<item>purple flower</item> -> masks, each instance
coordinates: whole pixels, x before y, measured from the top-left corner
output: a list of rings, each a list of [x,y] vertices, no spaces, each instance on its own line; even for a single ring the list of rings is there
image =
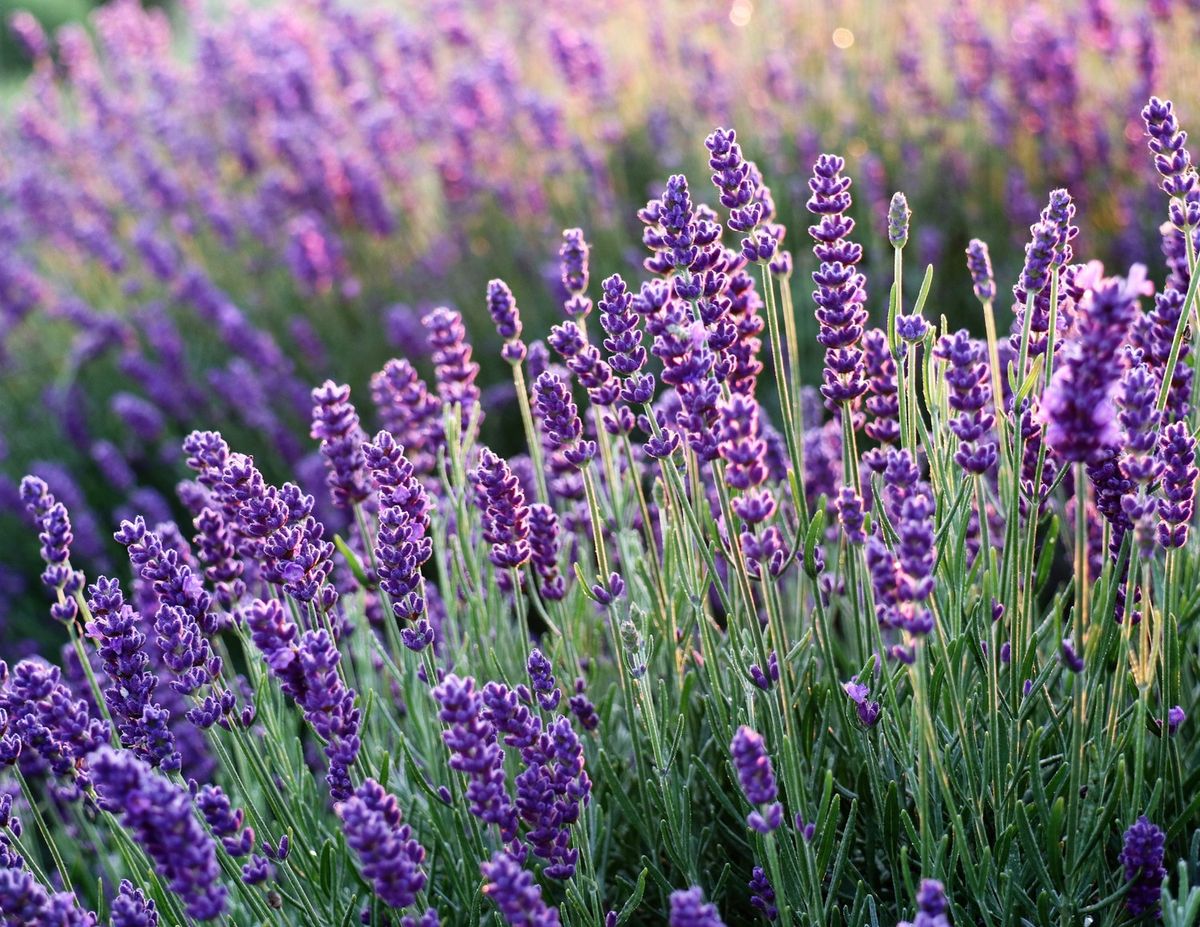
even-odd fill
[[[1196,465],[1196,441],[1191,435],[1186,422],[1175,422],[1165,428],[1160,439],[1159,452],[1162,464],[1161,491],[1162,497],[1159,507],[1158,541],[1166,549],[1183,547],[1187,542],[1190,523],[1194,510],[1195,486],[1198,473]]]
[[[58,599],[51,608],[51,614],[58,620],[68,624],[76,618],[78,608],[72,596],[83,586],[83,575],[70,567],[70,549],[74,536],[66,507],[54,497],[44,480],[34,476],[25,476],[20,484],[20,497],[39,530],[40,554],[46,567],[41,576],[44,585],[57,594]]]
[[[741,492],[731,504],[734,511],[746,524],[754,525],[767,520],[775,511],[774,495],[768,490],[760,488],[768,476],[765,460],[767,446],[761,435],[758,404],[755,399],[733,392],[728,398],[720,400],[717,405],[720,425],[718,452],[726,464],[725,479],[730,487]]]
[[[848,697],[855,704],[857,713],[861,723],[868,728],[872,727],[878,722],[881,711],[880,703],[869,700],[870,688],[858,682],[858,676],[853,676],[849,682],[843,683],[842,687]]]
[[[942,336],[934,350],[934,356],[949,364],[944,376],[949,389],[949,406],[958,413],[950,419],[949,428],[961,442],[953,460],[967,472],[978,475],[986,473],[996,463],[998,447],[994,441],[985,441],[991,434],[995,418],[990,410],[992,397],[989,372],[986,360],[986,347],[980,342],[972,340],[964,329],[953,334]]]
[[[1162,883],[1168,874],[1163,864],[1166,834],[1143,815],[1124,832],[1123,848],[1118,860],[1123,865],[1125,881],[1131,885],[1125,899],[1126,908],[1133,917],[1141,917],[1147,914],[1161,916],[1159,910]]]
[[[460,313],[445,307],[438,307],[423,317],[422,323],[427,330],[427,338],[431,349],[438,395],[444,406],[459,404],[461,408],[463,427],[467,427],[472,417],[482,418],[482,411],[477,408],[480,392],[475,383],[480,367],[471,360],[472,350],[466,339],[466,333]]]
[[[390,596],[393,615],[408,626],[401,631],[403,642],[412,649],[419,650],[432,641],[433,631],[426,616],[426,605],[421,570],[432,554],[432,540],[427,537],[429,504],[424,488],[414,473],[414,468],[388,431],[378,433],[374,442],[364,445],[366,463],[380,496],[379,529],[374,550],[381,589]]]
[[[181,758],[175,748],[175,738],[169,727],[170,713],[154,699],[160,678],[150,669],[150,659],[146,649],[146,636],[139,628],[140,616],[125,604],[119,581],[100,577],[87,590],[88,606],[92,619],[87,625],[86,632],[95,642],[110,684],[103,691],[103,697],[122,744],[150,764],[170,771],[180,768]]]
[[[777,802],[777,786],[770,758],[761,735],[744,725],[736,731],[730,747],[731,755],[743,792],[752,805],[759,807],[747,817],[747,824],[764,835],[780,825],[783,807]]]
[[[527,663],[527,671],[539,703],[544,710],[550,712],[555,710],[561,698],[561,690],[556,687],[552,664],[537,647],[530,652]]]
[[[897,192],[892,196],[889,206],[887,217],[888,237],[894,249],[903,249],[907,242],[908,238],[911,213],[906,197],[902,192]]]
[[[670,904],[669,927],[725,927],[714,904],[705,903],[702,890],[698,887],[672,892],[669,900]]]
[[[854,220],[845,214],[851,205],[850,179],[842,176],[845,161],[840,157],[822,154],[816,162],[809,185],[812,195],[807,203],[808,210],[819,217],[817,224],[810,226],[809,231],[815,241],[813,250],[821,265],[813,275],[817,288],[812,297],[817,304],[816,317],[820,327],[817,339],[825,348],[822,394],[831,407],[858,399],[867,389],[863,350],[860,345],[867,318],[865,306],[865,278],[855,269],[862,256],[862,248],[846,238],[854,230]]]
[[[74,892],[62,892],[50,895],[26,868],[16,865],[0,867],[0,913],[3,913],[6,927],[85,927],[97,927],[98,922],[95,914],[80,909]],[[120,926],[114,920],[114,927]]]
[[[487,285],[487,299],[488,311],[496,327],[498,333],[505,343],[502,352],[503,358],[512,364],[518,364],[525,358],[526,348],[521,339],[522,326],[517,306],[511,290],[505,282],[499,279],[492,279]]]
[[[220,874],[214,843],[195,818],[191,798],[185,790],[152,771],[149,766],[126,751],[117,751],[104,746],[89,757],[89,772],[103,808],[119,817],[122,825],[152,860],[159,875],[184,903],[188,916],[197,920],[212,920],[225,913],[227,892],[219,882]]]
[[[929,485],[920,480],[915,462],[907,450],[889,450],[884,472],[885,500],[897,537],[896,549],[890,551],[879,534],[872,535],[867,542],[867,562],[872,576],[877,616],[882,627],[899,629],[914,637],[924,636],[933,629],[933,615],[925,603],[932,592],[934,583],[933,571],[936,555],[933,519],[935,504]],[[898,646],[891,651],[897,658],[908,662],[915,656],[909,648]]]
[[[989,302],[996,296],[996,287],[988,247],[986,243],[979,239],[971,239],[966,250],[968,270],[971,276],[975,295],[982,302]]]
[[[441,404],[437,397],[430,395],[426,385],[407,359],[391,359],[371,378],[371,395],[382,425],[404,449],[418,473],[431,473],[436,463],[437,439],[441,425]]]
[[[159,921],[156,905],[152,900],[146,898],[143,892],[127,880],[122,880],[111,907],[111,927],[158,927]]]
[[[1165,375],[1174,338],[1185,300],[1184,291],[1170,287],[1156,295],[1153,309],[1145,315],[1136,317],[1130,341],[1143,351],[1143,358],[1160,383]],[[1182,340],[1168,393],[1166,409],[1167,419],[1178,421],[1187,417],[1190,406],[1193,368],[1186,362],[1191,353],[1190,327],[1185,324]]]
[[[585,317],[591,310],[591,301],[582,296],[588,287],[589,273],[588,262],[590,249],[584,237],[582,229],[576,228],[564,229],[562,236],[562,244],[559,251],[562,286],[570,296],[563,309],[569,317],[579,319]]]
[[[219,786],[204,784],[195,795],[195,802],[214,836],[220,838],[223,846],[230,856],[235,857],[246,856],[253,848],[255,840],[253,829],[244,828],[244,811],[240,808],[234,811],[229,798]]]
[[[778,910],[775,904],[776,895],[762,867],[755,866],[752,871],[752,879],[746,884],[751,893],[750,904],[759,910],[767,921],[772,922],[778,918]]]
[[[595,731],[599,725],[599,718],[595,710],[595,706],[586,695],[586,686],[583,678],[577,678],[574,687],[575,694],[569,698],[568,705],[572,713],[585,731]]]
[[[1200,185],[1186,145],[1188,134],[1179,128],[1172,103],[1152,96],[1142,113],[1156,170],[1162,178],[1161,187],[1172,199],[1169,215],[1172,223],[1179,229],[1191,228],[1200,223]]]
[[[65,800],[75,800],[88,782],[85,759],[89,753],[107,741],[109,736],[108,724],[91,716],[88,702],[75,696],[62,680],[60,670],[39,660],[25,659],[16,664],[10,673],[0,660],[0,767],[21,760],[23,769],[48,770],[58,782],[57,796]]]
[[[403,823],[397,798],[372,779],[367,779],[337,810],[347,844],[357,857],[363,878],[370,882],[377,896],[392,908],[401,909],[413,904],[428,878],[420,868],[425,856],[425,850],[412,835],[410,826]]]
[[[482,890],[484,895],[491,899],[507,923],[515,927],[558,927],[560,922],[557,909],[546,904],[542,898],[541,887],[536,884],[532,873],[522,868],[520,862],[506,851],[499,851],[493,855],[490,861],[481,864],[481,871],[487,881]]]
[[[882,445],[894,445],[900,440],[899,415],[899,403],[896,362],[892,354],[885,331],[873,327],[864,333],[863,344],[868,378],[868,396],[864,404],[871,418],[864,426],[864,431],[868,437]],[[864,463],[876,460],[882,461],[881,450],[873,449],[864,455]]]
[[[442,736],[451,754],[449,765],[468,777],[467,796],[471,813],[486,822],[498,826],[502,841],[512,841],[517,835],[517,814],[506,787],[503,754],[496,741],[496,731],[493,725],[483,717],[483,703],[472,679],[449,674],[432,692],[440,705],[439,718],[447,727]]]
[[[583,426],[576,406],[562,381],[552,373],[548,371],[540,375],[534,383],[534,396],[538,414],[553,449],[562,452],[570,464],[582,469],[596,454],[595,442],[583,439]]]
[[[1172,737],[1186,720],[1187,715],[1182,706],[1175,705],[1168,711],[1166,720],[1168,735]]]
[[[1063,663],[1072,673],[1078,674],[1082,672],[1086,666],[1083,657],[1078,654],[1072,641],[1068,638],[1062,639],[1060,655]]]
[[[483,537],[491,546],[489,558],[493,565],[502,570],[517,569],[529,560],[531,553],[529,541],[528,517],[529,513],[523,490],[507,463],[487,448],[482,449],[478,467],[473,471],[472,476],[483,510]]]
[[[363,501],[368,495],[364,472],[362,445],[366,438],[360,426],[358,414],[350,400],[350,388],[327,379],[322,386],[312,391],[313,408],[311,436],[321,442],[321,453],[325,457],[328,470],[327,482],[334,505],[340,508],[349,508]]]
[[[840,489],[835,503],[839,522],[846,536],[847,541],[852,544],[863,544],[866,540],[866,535],[864,531],[865,515],[862,496],[850,485],[843,485]]]
[[[1136,310],[1137,300],[1145,289],[1145,268],[1135,264],[1127,279],[1101,277],[1102,267],[1094,262],[1079,277],[1078,284],[1085,289],[1079,308],[1075,338],[1067,343],[1043,399],[1042,413],[1046,424],[1045,441],[1063,460],[1086,461],[1094,459],[1120,439],[1112,399],[1119,380],[1118,351],[1128,332]]]
[[[243,613],[253,640],[284,693],[293,698],[316,733],[327,742],[324,751],[330,763],[326,778],[334,800],[346,799],[350,793],[349,770],[358,755],[361,712],[355,706],[355,692],[344,685],[336,669],[341,657],[326,630],[308,630],[301,634],[296,624],[287,617],[279,599],[256,600]]]
[[[947,914],[947,901],[943,885],[938,881],[930,879],[924,879],[920,884],[917,896],[917,915],[914,922],[900,922],[896,927],[949,927],[949,920]]]
[[[121,544],[127,547],[131,563],[142,579],[151,584],[159,605],[155,618],[156,642],[167,665],[175,674],[170,686],[183,695],[192,694],[208,683],[219,673],[221,661],[213,652],[205,634],[218,630],[217,618],[210,610],[211,599],[177,550],[165,548],[160,534],[148,530],[140,516],[132,522],[123,522],[114,537]]]
[[[529,540],[531,555],[530,559],[539,581],[539,592],[543,599],[556,602],[565,596],[566,589],[564,580],[558,566],[558,558],[560,546],[560,531],[558,517],[549,505],[535,503],[529,507]]]

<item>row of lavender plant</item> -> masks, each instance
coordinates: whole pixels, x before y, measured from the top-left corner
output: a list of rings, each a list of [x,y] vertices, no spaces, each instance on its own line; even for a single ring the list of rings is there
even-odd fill
[[[22,516],[15,482],[32,469],[73,505],[80,564],[111,573],[117,555],[103,526],[138,511],[176,518],[169,488],[181,438],[196,427],[217,426],[279,480],[287,473],[317,494],[320,466],[302,439],[308,384],[333,375],[362,390],[390,344],[417,359],[425,300],[458,300],[477,344],[493,345],[476,293],[497,273],[519,289],[530,320],[548,325],[559,284],[542,259],[562,224],[583,215],[608,270],[627,272],[628,222],[650,179],[698,163],[692,140],[706,126],[737,123],[776,177],[802,176],[823,142],[848,148],[862,191],[855,214],[873,230],[863,268],[879,291],[886,289],[889,263],[881,225],[888,190],[901,187],[937,221],[918,228],[913,245],[923,266],[956,252],[970,234],[990,236],[1003,270],[1021,254],[1009,232],[1031,223],[1040,207],[1034,191],[1067,185],[1084,208],[1091,243],[1140,256],[1152,245],[1153,190],[1140,146],[1137,110],[1153,88],[1189,96],[1184,37],[1197,26],[1189,4],[1159,0],[1144,7],[1094,0],[1050,7],[945,1],[931,11],[913,4],[842,4],[818,10],[805,1],[657,6],[566,3],[426,2],[407,15],[324,2],[279,5],[212,18],[201,4],[184,5],[179,29],[132,0],[117,0],[95,14],[91,33],[73,25],[48,38],[28,15],[13,20],[34,72],[0,131],[0,330],[6,389],[0,404],[0,513]],[[35,574],[28,559],[0,569],[0,579],[28,625],[33,602],[16,593]],[[934,280],[934,298],[950,317],[966,319],[955,271]],[[801,182],[776,190],[781,217],[799,222],[808,191]],[[947,182],[972,194],[947,203]],[[484,364],[489,387],[504,366]]]
[[[1016,292],[1021,309],[1006,339],[993,318],[999,288],[983,241],[966,253],[986,339],[929,320],[930,266],[914,303],[903,296],[912,213],[902,193],[890,200],[886,228],[895,268],[885,315],[872,321],[844,159],[821,154],[809,179],[815,315],[824,356],[820,389],[801,386],[796,266],[769,190],[729,129],[704,140],[720,210],[701,204],[681,174],[639,212],[648,252],[641,281],[613,273],[595,286],[586,236],[570,228],[560,250],[564,321],[528,343],[513,289],[493,279],[485,297],[513,377],[528,452],[504,458],[479,441],[486,410],[461,316],[443,307],[423,317],[436,374],[429,386],[406,359],[391,360],[370,384],[379,430],[369,438],[347,387],[330,381],[313,391],[311,427],[345,531],[332,536],[296,483],[275,484],[216,431],[194,431],[182,445],[192,477],[178,488],[192,525],[125,520],[115,535],[133,567],[129,584],[75,568],[70,512],[36,476],[20,486],[38,526],[52,615],[71,636],[65,667],[23,659],[0,677],[0,742],[14,790],[3,797],[0,906],[9,924],[302,923],[582,925],[861,924],[1121,924],[1153,916],[1180,927],[1200,916],[1199,752],[1189,731],[1200,680],[1195,558],[1197,263],[1200,183],[1171,104],[1153,98],[1142,112],[1169,219],[1162,232],[1172,274],[1157,287],[1140,264],[1111,277],[1098,262],[1076,263],[1076,205],[1057,189],[1032,230]]]

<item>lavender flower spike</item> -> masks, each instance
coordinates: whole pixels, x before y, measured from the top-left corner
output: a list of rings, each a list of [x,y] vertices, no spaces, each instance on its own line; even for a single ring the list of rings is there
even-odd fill
[[[931,879],[923,879],[920,885],[917,896],[917,916],[914,922],[900,922],[896,927],[951,927],[947,914],[947,901],[942,883]]]
[[[752,829],[765,834],[777,828],[782,820],[782,806],[777,802],[778,791],[772,764],[761,735],[744,725],[737,730],[731,743],[730,750],[743,792],[752,804],[759,807],[747,817],[747,823]]]
[[[1131,886],[1124,901],[1128,910],[1135,918],[1158,912],[1162,882],[1168,874],[1163,865],[1165,834],[1145,816],[1141,817],[1125,831],[1123,847],[1119,860],[1123,866],[1125,879]]]
[[[1195,487],[1198,471],[1196,464],[1196,439],[1192,437],[1186,422],[1175,422],[1164,429],[1160,441],[1160,455],[1162,463],[1161,493],[1159,512],[1158,541],[1166,549],[1183,547],[1187,541],[1190,524],[1194,510]]]
[[[702,890],[697,886],[688,889],[673,892],[670,897],[669,927],[724,927],[724,923],[721,919],[715,905],[705,903]]]
[[[531,553],[528,524],[529,510],[519,482],[506,462],[485,447],[481,452],[479,466],[471,473],[483,506],[484,539],[491,544],[489,558],[493,565],[502,570],[517,569],[529,560]]]
[[[905,195],[901,192],[896,192],[890,201],[887,219],[889,241],[895,250],[902,250],[908,241],[911,212]]]
[[[426,883],[426,875],[420,868],[425,856],[425,850],[412,836],[411,828],[403,823],[397,799],[372,779],[368,779],[338,809],[347,843],[358,858],[363,876],[369,881],[380,899],[393,908],[400,909],[410,906]]]
[[[321,453],[325,457],[328,470],[327,481],[334,504],[340,508],[348,508],[368,498],[368,491],[364,476],[364,463],[362,444],[367,439],[359,424],[359,416],[350,401],[350,387],[327,381],[312,392],[313,407],[311,437],[320,440]]]
[[[487,300],[489,313],[504,344],[501,353],[505,360],[514,365],[521,363],[526,356],[526,346],[521,339],[522,325],[516,302],[511,290],[503,280],[493,279],[487,284]]]
[[[541,888],[535,883],[532,873],[524,869],[514,857],[505,851],[499,851],[493,855],[490,861],[481,864],[481,870],[487,881],[482,892],[494,902],[507,923],[515,927],[557,927],[560,923],[557,909],[546,904],[542,897]]]
[[[1128,332],[1137,310],[1137,298],[1146,291],[1147,284],[1144,266],[1134,264],[1127,279],[1101,277],[1102,269],[1098,262],[1093,262],[1077,274],[1076,283],[1085,290],[1079,303],[1075,338],[1064,347],[1064,356],[1043,396],[1042,411],[1046,426],[1045,441],[1062,459],[1079,462],[1094,461],[1120,440],[1113,398],[1119,382],[1118,351]]]
[[[981,302],[987,303],[994,299],[996,294],[996,288],[989,251],[986,243],[979,239],[971,239],[966,250],[968,270],[971,276],[975,295]]]
[[[538,414],[553,449],[561,451],[568,462],[581,469],[595,456],[596,450],[595,442],[583,439],[583,425],[576,406],[563,382],[553,372],[547,371],[539,376],[534,384],[534,396]]]
[[[153,862],[156,870],[170,888],[184,903],[188,916],[201,921],[215,919],[225,913],[227,892],[221,884],[214,842],[201,826],[195,815],[191,798],[185,790],[152,771],[149,766],[128,752],[102,747],[89,757],[90,774],[103,808],[116,815]]]

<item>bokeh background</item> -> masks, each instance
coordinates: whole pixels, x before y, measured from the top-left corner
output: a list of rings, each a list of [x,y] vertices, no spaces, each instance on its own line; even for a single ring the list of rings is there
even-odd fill
[[[592,245],[592,280],[639,265],[643,252],[636,210],[675,172],[687,172],[696,199],[713,203],[702,140],[716,125],[733,126],[770,185],[797,261],[793,285],[803,333],[813,331],[807,282],[806,179],[819,151],[847,157],[874,312],[882,315],[892,271],[884,217],[892,191],[904,190],[915,212],[906,284],[916,289],[926,265],[935,264],[929,312],[978,329],[962,253],[971,236],[989,241],[1002,291],[1016,278],[1029,228],[1053,187],[1067,186],[1079,207],[1079,256],[1160,265],[1158,225],[1163,208],[1137,114],[1151,93],[1174,98],[1185,127],[1197,116],[1194,56],[1200,12],[1196,0],[920,0],[441,0],[143,4],[122,0],[94,8],[81,0],[2,1],[7,30],[0,46],[0,617],[6,649],[52,633],[37,580],[37,549],[15,491],[22,473],[39,473],[73,513],[76,564],[90,573],[122,570],[109,536],[119,519],[140,511],[152,522],[175,519],[180,439],[194,427],[219,428],[276,480],[295,475],[321,499],[322,468],[308,435],[309,389],[329,376],[348,383],[365,410],[370,376],[390,355],[407,355],[428,373],[420,313],[442,303],[464,312],[488,388],[485,440],[504,451],[516,412],[484,301],[486,281],[499,275],[513,287],[532,339],[560,317],[557,248],[562,228],[580,226]]]

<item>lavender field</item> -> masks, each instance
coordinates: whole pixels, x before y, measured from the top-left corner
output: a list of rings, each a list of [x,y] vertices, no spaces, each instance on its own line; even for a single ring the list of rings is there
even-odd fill
[[[1187,129],[1200,130],[1200,4],[1186,0],[662,0],[434,0],[111,3],[50,31],[31,10],[9,17],[0,127],[0,927],[377,925],[947,927],[1199,927],[1200,912],[1200,556],[1194,532],[1200,402],[1200,179]]]

